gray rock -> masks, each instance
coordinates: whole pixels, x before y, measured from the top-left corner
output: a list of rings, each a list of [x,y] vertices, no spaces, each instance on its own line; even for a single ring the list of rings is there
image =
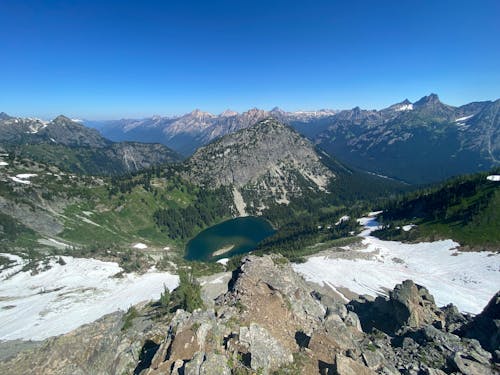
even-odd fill
[[[376,374],[376,372],[367,367],[362,364],[340,354],[337,354],[335,360],[335,370],[338,375],[372,375]]]
[[[250,354],[251,352],[251,368],[254,370],[262,370],[264,374],[268,374],[271,370],[275,370],[281,366],[293,362],[293,356],[291,352],[285,348],[265,329],[254,323],[251,323],[249,327],[240,327],[239,339],[242,344],[247,346]]]
[[[185,364],[185,368],[184,370],[185,375],[200,375],[200,368],[202,364],[205,359],[205,353],[203,352],[197,352],[192,359]]]
[[[491,366],[487,365],[477,362],[469,357],[462,353],[458,352],[452,357],[452,362],[456,369],[465,375],[494,375],[498,373],[492,369]]]
[[[500,290],[493,297],[482,312],[475,317],[467,326],[462,329],[464,336],[477,339],[484,348],[492,352],[500,349]]]
[[[206,354],[206,358],[200,368],[200,375],[231,375],[231,371],[227,363],[227,359],[225,356],[212,353]]]
[[[366,351],[362,353],[363,360],[366,365],[366,366],[373,370],[378,370],[384,364],[385,360],[383,354],[377,351]]]
[[[357,315],[353,312],[349,311],[344,321],[347,326],[353,327],[357,329],[358,331],[362,332],[361,324],[359,319]]]

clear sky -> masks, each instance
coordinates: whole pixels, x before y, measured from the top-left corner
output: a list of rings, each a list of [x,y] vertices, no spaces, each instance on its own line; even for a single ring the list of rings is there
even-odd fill
[[[216,113],[228,108],[240,111],[253,107],[268,109],[278,106],[286,110],[327,108],[381,108],[407,98],[413,101],[431,92],[438,93],[442,101],[456,106],[472,101],[500,98],[500,0],[447,1],[429,0],[267,1],[130,1],[78,0],[44,1],[0,0],[0,110],[15,115],[49,118],[61,113],[72,117],[102,119],[183,113],[198,108]]]

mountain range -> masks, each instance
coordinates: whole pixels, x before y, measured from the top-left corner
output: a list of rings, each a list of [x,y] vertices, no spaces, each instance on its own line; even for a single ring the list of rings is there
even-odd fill
[[[122,142],[113,142],[105,138],[97,131],[61,115],[48,122],[37,119],[12,117],[2,112],[0,116],[0,146],[11,153],[52,164],[73,172],[93,174],[120,174],[137,171],[148,167],[169,162],[175,162],[181,159],[180,155],[163,145],[156,143]]]
[[[414,184],[436,182],[451,176],[489,169],[500,162],[500,119],[498,115],[500,100],[476,102],[457,107],[442,103],[436,94],[430,94],[413,103],[407,99],[381,110],[365,110],[358,107],[348,110],[330,110],[286,112],[278,108],[267,111],[255,108],[242,113],[227,110],[218,115],[197,110],[179,117],[163,117],[159,116],[138,120],[95,121],[84,123],[98,129],[104,136],[116,141],[139,141],[144,142],[157,141],[184,155],[191,155],[196,149],[220,137],[248,127],[265,118],[272,117],[294,128],[337,159],[355,167]]]

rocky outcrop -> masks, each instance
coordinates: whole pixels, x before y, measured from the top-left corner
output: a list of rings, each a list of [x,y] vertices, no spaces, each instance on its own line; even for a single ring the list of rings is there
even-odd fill
[[[500,360],[500,290],[493,297],[483,311],[478,315],[467,325],[462,329],[462,333],[467,337],[477,339],[485,349],[495,353],[497,360]]]
[[[123,312],[118,312],[106,316],[93,323],[81,327],[67,334],[45,340],[38,346],[22,351],[14,357],[0,362],[0,373],[5,375],[36,374],[84,375],[93,374],[99,375],[110,374],[131,374],[140,362],[141,352],[144,347],[157,348],[155,341],[161,336],[165,329],[165,325],[160,321],[154,322],[144,314],[134,320],[134,324],[129,329],[123,329],[125,316]]]
[[[348,375],[395,374],[427,375],[454,374],[494,374],[499,372],[498,358],[479,343],[476,339],[464,337],[459,330],[472,327],[470,317],[464,316],[452,306],[439,309],[426,289],[408,280],[397,286],[389,294],[389,298],[372,302],[354,301],[346,305],[325,294],[320,293],[295,273],[288,262],[280,256],[250,256],[244,258],[239,268],[234,271],[227,290],[215,300],[211,308],[190,313],[180,310],[171,315],[160,315],[149,307],[142,309],[139,317],[134,319],[132,327],[123,331],[123,317],[114,314],[70,334],[48,340],[42,345],[23,352],[1,364],[1,373],[100,374],[114,374],[131,373],[138,375],[182,374],[187,375],[272,374],[337,374]],[[482,313],[482,319],[497,317],[497,298]],[[379,319],[395,320],[384,333],[380,328],[387,328]],[[367,310],[375,313],[367,330]]]
[[[377,297],[373,303],[365,300],[359,301],[352,301],[348,306],[359,315],[364,331],[370,331],[374,328],[392,334],[403,327],[408,328],[417,328],[425,324],[439,324],[445,327],[445,317],[443,312],[436,307],[433,297],[426,288],[415,284],[410,280],[406,280],[402,284],[398,284],[389,294],[389,299],[382,297]]]

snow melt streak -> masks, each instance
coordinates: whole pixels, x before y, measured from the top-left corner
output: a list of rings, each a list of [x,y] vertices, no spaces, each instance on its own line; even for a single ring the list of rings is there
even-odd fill
[[[300,273],[308,280],[321,284],[328,283],[336,287],[344,287],[358,294],[376,295],[385,294],[384,288],[392,289],[395,285],[406,279],[411,279],[418,284],[425,286],[434,295],[437,305],[441,306],[451,303],[455,304],[462,312],[480,313],[489,300],[500,287],[500,255],[488,252],[460,252],[453,249],[459,245],[451,240],[413,244],[404,244],[400,242],[381,240],[369,235],[376,226],[376,220],[364,218],[360,221],[366,227],[362,234],[365,247],[361,252],[374,252],[370,259],[338,259],[331,257],[311,257],[306,263],[294,265],[294,269]]]
[[[172,291],[178,284],[178,277],[169,273],[149,272],[142,275],[126,274],[121,278],[112,277],[121,271],[119,264],[89,259],[62,257],[66,265],[61,265],[54,260],[50,262],[51,268],[35,275],[21,271],[24,261],[19,257],[6,254],[0,254],[18,262],[15,266],[0,272],[0,340],[24,339],[41,340],[48,337],[66,333],[84,324],[92,322],[109,313],[119,310],[126,310],[132,305],[145,300],[158,299],[163,289],[163,284]]]

